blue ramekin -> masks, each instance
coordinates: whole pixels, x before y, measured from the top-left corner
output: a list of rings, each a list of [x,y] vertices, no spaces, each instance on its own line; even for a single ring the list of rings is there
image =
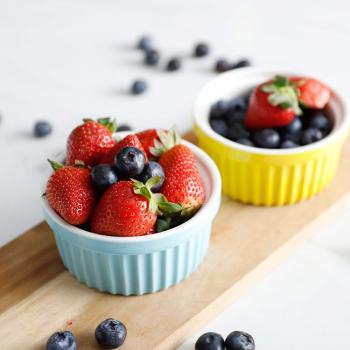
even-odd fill
[[[113,294],[132,295],[139,295],[155,292],[167,288],[180,282],[194,272],[202,261],[207,251],[210,237],[212,222],[220,206],[221,190],[221,180],[219,172],[215,164],[207,154],[189,142],[183,141],[183,143],[190,147],[195,155],[200,172],[204,182],[206,194],[206,202],[194,217],[179,226],[158,234],[136,237],[113,237],[96,234],[80,229],[65,222],[48,204],[45,196],[42,197],[42,205],[45,218],[53,232],[60,255],[66,268],[81,282],[92,288]]]

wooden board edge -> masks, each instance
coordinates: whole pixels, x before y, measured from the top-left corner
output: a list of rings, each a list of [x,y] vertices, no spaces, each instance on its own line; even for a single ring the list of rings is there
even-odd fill
[[[233,303],[256,283],[263,279],[267,274],[284,261],[303,243],[321,228],[325,227],[336,216],[336,212],[347,203],[350,203],[350,193],[342,196],[337,202],[327,209],[317,218],[312,221],[258,265],[254,269],[244,276],[233,286],[227,290],[200,312],[183,324],[183,326],[175,331],[158,345],[155,350],[175,349],[187,340],[191,335],[217,315],[224,311],[225,307]]]

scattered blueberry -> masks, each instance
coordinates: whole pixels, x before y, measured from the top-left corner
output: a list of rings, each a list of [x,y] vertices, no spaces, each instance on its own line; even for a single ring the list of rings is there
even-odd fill
[[[285,140],[281,142],[280,148],[283,149],[294,148],[300,146],[297,143],[291,140]]]
[[[254,136],[254,140],[257,145],[264,148],[276,148],[279,146],[280,140],[280,136],[278,132],[273,129],[266,128],[255,132]]]
[[[113,166],[106,164],[100,164],[93,167],[91,173],[91,177],[93,185],[97,187],[98,189],[103,190],[104,190],[113,184],[118,180],[116,172]]]
[[[213,332],[209,332],[204,334],[199,337],[195,344],[195,350],[225,350],[225,344],[224,340],[220,334]]]
[[[320,129],[323,133],[328,134],[332,127],[330,119],[323,114],[322,112],[317,112],[319,113],[315,113],[314,116],[311,117],[309,124],[310,127]]]
[[[199,43],[195,46],[194,51],[194,56],[197,57],[202,57],[208,55],[210,50],[208,44],[204,43]]]
[[[100,323],[97,327],[95,331],[95,336],[97,341],[103,348],[108,349],[114,349],[120,347],[124,342],[127,335],[127,331],[125,325],[121,322],[115,319],[109,318]]]
[[[125,147],[121,151],[117,153],[114,160],[118,175],[124,178],[128,178],[138,176],[141,174],[144,168],[146,159],[144,153],[138,149],[134,147]]]
[[[146,65],[154,66],[158,64],[160,57],[158,50],[152,49],[145,52],[145,56],[144,61]]]
[[[227,337],[225,341],[225,345],[227,350],[255,350],[255,343],[253,338],[250,334],[240,331],[235,331],[230,333]]]
[[[227,134],[227,136],[230,140],[235,141],[239,139],[249,138],[250,133],[249,132],[241,123],[235,123],[229,127]]]
[[[60,332],[53,333],[49,338],[47,342],[46,349],[47,350],[76,350],[78,347],[77,342],[75,337],[71,332],[67,331],[58,331]]]
[[[300,137],[300,141],[301,145],[307,145],[320,140],[323,138],[323,134],[322,133],[319,129],[311,127],[307,129],[302,131]]]
[[[246,59],[241,59],[243,60],[240,60],[233,65],[232,68],[233,69],[241,68],[251,66],[251,62],[250,61]]]
[[[159,192],[164,182],[165,178],[164,172],[162,166],[158,163],[154,161],[151,161],[147,164],[146,164],[139,178],[143,183],[144,183],[149,179],[155,176],[159,176],[160,177],[160,181],[158,185],[154,186],[151,188],[152,192]]]
[[[215,71],[219,73],[221,73],[230,70],[232,67],[232,65],[225,59],[218,59],[215,64]]]
[[[138,80],[134,81],[131,87],[131,90],[132,94],[141,94],[147,90],[147,83],[145,81],[141,80]]]
[[[120,124],[122,125],[118,126],[116,131],[118,132],[125,131],[131,131],[132,129],[132,127],[126,124]]]
[[[181,62],[179,58],[173,58],[169,60],[166,66],[166,69],[169,71],[176,71],[180,69],[181,67]]]
[[[52,128],[50,124],[48,122],[44,121],[39,121],[35,123],[33,132],[35,137],[39,138],[44,137],[48,135],[52,132]]]
[[[213,119],[218,119],[222,118],[228,109],[229,108],[229,104],[228,101],[223,100],[219,100],[211,107],[210,114],[210,118]]]
[[[253,147],[255,146],[254,144],[250,139],[246,138],[240,138],[235,141],[235,142],[240,144]]]
[[[151,50],[153,46],[152,41],[149,37],[145,36],[139,39],[137,46],[137,48],[142,50],[147,51]]]
[[[212,128],[214,131],[222,136],[226,137],[227,136],[228,128],[226,122],[220,119],[213,119],[209,121]]]

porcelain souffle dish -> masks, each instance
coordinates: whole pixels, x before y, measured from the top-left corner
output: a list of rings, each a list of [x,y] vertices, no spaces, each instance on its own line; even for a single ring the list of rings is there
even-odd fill
[[[194,272],[202,261],[207,251],[210,237],[212,222],[219,208],[221,195],[221,180],[219,172],[215,164],[207,154],[189,142],[181,141],[191,149],[194,155],[204,184],[206,196],[204,204],[193,217],[181,225],[159,233],[133,237],[120,237],[97,234],[87,231],[69,224],[65,221],[49,206],[46,196],[42,196],[42,205],[45,218],[53,231],[59,252],[65,266],[78,280],[93,288],[113,294],[132,295],[139,295],[155,292],[167,288],[180,282]]]
[[[232,141],[222,136],[213,130],[209,123],[209,116],[212,105],[220,100],[231,99],[246,93],[256,86],[272,79],[277,75],[290,76],[303,76],[297,72],[244,68],[221,74],[203,87],[196,100],[194,107],[195,131],[201,148],[211,156],[218,166],[222,177],[223,192],[235,200],[256,205],[274,206],[296,203],[314,196],[329,184],[335,174],[343,145],[349,132],[350,117],[346,99],[332,87],[329,100],[326,106],[327,112],[331,117],[333,126],[329,134],[321,140],[308,145],[285,149],[273,149],[252,147]]]

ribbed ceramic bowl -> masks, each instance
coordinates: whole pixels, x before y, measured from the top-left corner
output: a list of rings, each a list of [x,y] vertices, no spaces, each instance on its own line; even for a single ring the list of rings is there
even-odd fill
[[[43,211],[47,222],[53,230],[59,252],[65,266],[78,280],[93,288],[114,294],[133,295],[139,295],[155,292],[176,284],[190,275],[202,261],[207,251],[211,230],[212,222],[219,208],[221,193],[221,181],[219,172],[214,162],[199,148],[185,141],[182,142],[191,148],[196,158],[200,173],[204,182],[206,194],[206,202],[192,219],[177,227],[161,233],[137,237],[114,237],[101,235],[89,232],[68,224],[55,213],[48,204],[44,196],[42,200]]]
[[[297,72],[287,72],[271,70],[262,70],[251,68],[245,68],[221,74],[206,85],[201,91],[196,99],[194,108],[195,126],[195,131],[199,141],[199,146],[209,154],[218,166],[221,173],[223,185],[223,192],[234,199],[247,203],[266,206],[292,204],[309,198],[320,192],[332,179],[337,168],[341,150],[349,130],[349,113],[345,99],[332,88],[332,96],[328,106],[331,115],[334,120],[334,127],[330,135],[318,142],[305,146],[289,149],[265,149],[250,147],[236,143],[225,138],[214,132],[209,125],[209,111],[212,104],[221,99],[229,99],[246,92],[251,88],[279,74],[302,76]]]

